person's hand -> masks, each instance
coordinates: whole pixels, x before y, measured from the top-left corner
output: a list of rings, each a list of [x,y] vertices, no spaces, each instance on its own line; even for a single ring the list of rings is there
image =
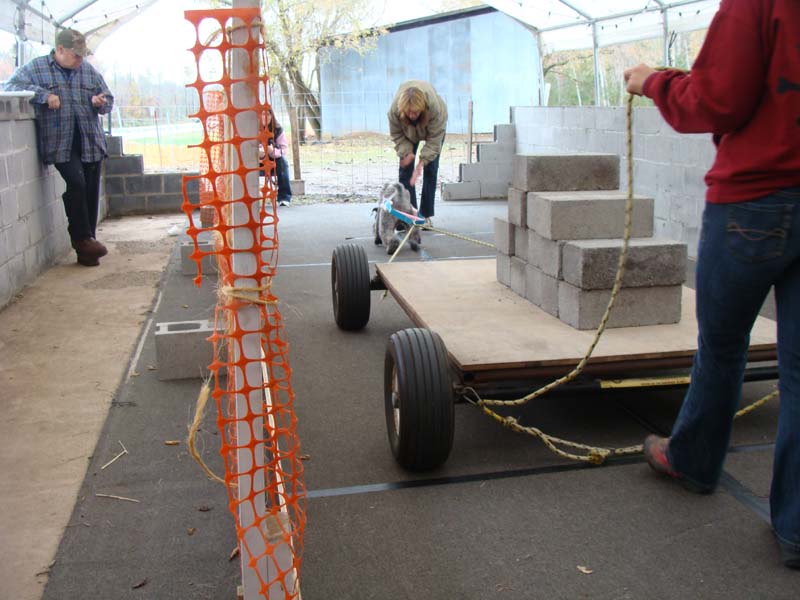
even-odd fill
[[[400,167],[405,167],[413,163],[415,157],[414,153],[407,153],[400,161]]]
[[[57,95],[53,94],[49,94],[47,97],[47,102],[49,110],[56,110],[60,109],[60,99]]]
[[[107,102],[105,97],[105,93],[101,93],[92,97],[91,100],[92,105],[96,108],[100,108],[104,106]]]
[[[641,96],[643,92],[643,87],[646,79],[657,70],[643,63],[640,64],[628,69],[624,71],[624,80],[627,85],[627,91],[632,94]]]
[[[416,185],[416,182],[423,173],[424,163],[420,161],[414,171],[410,179],[409,183],[412,188]]]

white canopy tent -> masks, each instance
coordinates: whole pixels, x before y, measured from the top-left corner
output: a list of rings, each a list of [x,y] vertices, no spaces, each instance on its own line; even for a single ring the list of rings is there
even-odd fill
[[[141,11],[161,0],[0,0],[0,30],[15,34],[18,45],[17,59],[18,65],[26,62],[27,58],[23,49],[27,41],[52,46],[57,31],[66,28],[73,28],[85,33],[89,48],[93,50],[116,28],[136,17]]]
[[[720,0],[484,0],[490,5],[527,25],[538,36],[541,56],[557,51],[593,48],[595,73],[595,98],[599,98],[599,47],[643,39],[661,38],[663,42],[663,65],[670,65],[669,40],[673,32],[682,32],[706,28],[719,6]],[[117,28],[134,18],[145,9],[157,3],[178,0],[0,0],[0,30],[15,34],[18,46],[17,63],[22,64],[29,59],[24,50],[26,40],[51,46],[57,30],[68,27],[75,28],[85,33],[89,47],[94,49]],[[386,10],[385,0],[374,0],[376,23]],[[197,5],[197,0],[186,0],[187,4]],[[430,15],[430,6],[423,11]],[[230,1],[220,0],[223,5]]]
[[[669,41],[673,32],[686,32],[707,27],[719,7],[720,0],[484,0],[490,5],[524,23],[539,35],[540,54],[544,55],[555,51],[585,49],[593,49],[595,78],[595,99],[600,97],[600,79],[597,75],[600,70],[599,47],[646,39],[662,38],[663,65],[670,66]]]

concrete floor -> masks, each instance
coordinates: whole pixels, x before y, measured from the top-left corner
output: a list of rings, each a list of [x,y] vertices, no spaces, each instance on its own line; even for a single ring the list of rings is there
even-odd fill
[[[717,494],[699,498],[657,478],[638,457],[594,468],[557,458],[535,440],[502,429],[468,405],[457,405],[454,450],[444,467],[423,476],[407,473],[395,464],[387,443],[383,409],[383,364],[387,336],[412,324],[392,299],[373,294],[371,320],[363,332],[345,333],[336,328],[331,309],[329,264],[332,248],[346,241],[363,244],[371,261],[387,260],[382,248],[372,245],[368,204],[290,206],[280,212],[281,267],[273,287],[280,300],[290,349],[299,433],[305,460],[308,516],[301,579],[304,599],[360,599],[701,598],[796,598],[800,575],[782,567],[765,517],[778,404],[769,405],[737,422],[724,480]],[[152,284],[140,300],[125,292],[123,301],[104,288],[96,304],[116,306],[118,313],[91,330],[104,332],[126,314],[132,321],[126,336],[99,336],[78,347],[50,348],[64,343],[64,330],[50,340],[52,321],[78,322],[57,312],[60,306],[85,306],[86,285],[68,285],[78,269],[61,274],[72,297],[47,304],[55,284],[49,271],[17,303],[1,312],[0,375],[7,391],[20,366],[6,367],[28,340],[34,365],[74,360],[72,368],[45,377],[33,370],[4,402],[16,419],[2,424],[3,503],[0,598],[40,598],[57,600],[77,598],[232,599],[240,577],[238,559],[229,559],[236,542],[224,488],[206,479],[182,445],[168,447],[163,441],[185,439],[201,380],[161,382],[157,377],[152,323],[209,317],[214,304],[213,281],[207,278],[199,290],[181,272],[175,247],[161,282],[153,320],[146,312],[156,291]],[[643,391],[611,394],[553,394],[517,411],[518,419],[561,437],[598,445],[623,446],[639,443],[649,431],[667,432],[681,402],[681,391]],[[484,240],[492,239],[492,218],[506,213],[505,203],[438,203],[435,225]],[[487,255],[485,248],[443,236],[424,234],[423,260]],[[58,411],[46,380],[58,380],[61,391],[95,378],[96,364],[116,364],[102,379],[103,394],[80,390],[78,404]],[[222,471],[213,414],[208,414],[200,438],[205,459],[216,473]],[[747,384],[746,402],[769,392],[772,383]],[[152,271],[161,268],[165,255],[140,257]],[[107,468],[100,468],[119,452],[121,441],[130,452]],[[102,277],[112,266],[113,251],[92,277]],[[134,503],[98,497],[97,492],[139,499]],[[9,323],[22,323],[26,329],[8,340]],[[76,415],[84,403],[92,406],[91,419]],[[403,260],[420,259],[408,250]]]

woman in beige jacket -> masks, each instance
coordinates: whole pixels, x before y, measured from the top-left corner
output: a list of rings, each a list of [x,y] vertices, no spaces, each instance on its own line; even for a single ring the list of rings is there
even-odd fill
[[[419,215],[429,220],[434,214],[434,203],[440,154],[444,140],[447,121],[447,106],[432,85],[424,81],[410,80],[400,85],[388,114],[390,134],[400,161],[399,165],[399,182],[409,190],[413,207],[417,207],[415,188],[416,181],[422,174],[423,182]],[[417,150],[421,141],[425,141],[415,168],[414,164]]]

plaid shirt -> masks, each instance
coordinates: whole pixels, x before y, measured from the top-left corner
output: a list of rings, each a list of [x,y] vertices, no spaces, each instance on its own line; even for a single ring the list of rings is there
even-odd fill
[[[110,112],[113,106],[113,98],[102,76],[88,63],[83,61],[77,69],[70,70],[59,68],[52,51],[49,56],[38,57],[18,69],[5,84],[6,91],[32,91],[36,93],[30,101],[34,107],[37,120],[37,134],[40,157],[45,164],[67,162],[70,157],[76,123],[81,135],[81,162],[97,162],[107,156],[106,143],[98,116]],[[49,110],[46,97],[53,93],[60,98],[61,106],[59,110]],[[91,97],[105,92],[107,103],[99,109],[92,106]]]

